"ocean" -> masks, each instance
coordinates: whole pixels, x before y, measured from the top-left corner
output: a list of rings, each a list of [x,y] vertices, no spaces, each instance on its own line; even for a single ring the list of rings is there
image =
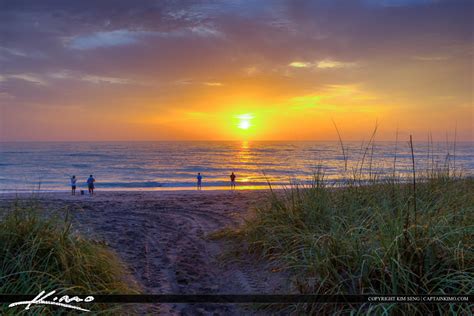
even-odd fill
[[[315,173],[322,172],[329,183],[336,184],[357,172],[382,178],[387,174],[392,174],[395,159],[396,174],[401,177],[409,176],[411,171],[411,153],[407,142],[375,142],[373,146],[356,142],[344,142],[346,160],[338,142],[260,142],[256,141],[190,142],[7,142],[0,143],[0,192],[23,192],[69,190],[69,177],[76,174],[78,189],[86,189],[86,180],[90,174],[95,176],[97,190],[160,190],[195,189],[197,171],[203,175],[203,189],[228,189],[230,172],[234,172],[237,177],[237,188],[242,189],[268,188],[268,181],[275,187],[295,183],[310,183]],[[466,175],[472,175],[474,170],[474,149],[472,142],[445,143],[441,142],[432,144],[417,142],[414,146],[416,170],[422,172],[434,165],[455,167]]]

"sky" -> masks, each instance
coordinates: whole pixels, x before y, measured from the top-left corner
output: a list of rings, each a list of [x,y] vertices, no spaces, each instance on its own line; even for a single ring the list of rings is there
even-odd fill
[[[367,139],[378,124],[377,140],[405,139],[412,133],[416,139],[425,140],[430,133],[435,140],[454,139],[472,141],[474,120],[473,99],[473,1],[451,0],[276,0],[178,1],[156,0],[127,1],[81,0],[0,0],[0,141],[180,140],[338,140],[335,123],[344,141]]]

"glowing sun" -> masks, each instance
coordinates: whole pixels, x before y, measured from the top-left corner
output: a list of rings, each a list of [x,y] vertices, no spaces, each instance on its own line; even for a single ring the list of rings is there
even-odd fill
[[[238,128],[245,130],[249,129],[252,126],[251,121],[251,120],[255,117],[249,114],[243,114],[236,117],[239,119]]]
[[[240,121],[240,122],[238,126],[241,129],[248,129],[250,126],[250,122],[247,120],[244,120]]]

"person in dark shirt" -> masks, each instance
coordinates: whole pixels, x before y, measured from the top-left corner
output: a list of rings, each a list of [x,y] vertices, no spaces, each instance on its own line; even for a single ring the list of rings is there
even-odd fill
[[[87,179],[88,190],[90,195],[93,195],[94,194],[94,190],[95,186],[94,187],[95,178],[94,180],[93,175],[89,175],[91,176]]]
[[[233,171],[230,176],[231,184],[231,189],[235,189],[236,183],[235,181],[236,177]]]
[[[71,194],[74,195],[75,195],[76,188],[76,184],[77,180],[75,175],[74,175],[70,178],[71,186]]]

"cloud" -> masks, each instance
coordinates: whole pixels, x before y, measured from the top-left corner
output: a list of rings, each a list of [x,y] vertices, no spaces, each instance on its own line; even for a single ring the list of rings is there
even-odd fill
[[[350,62],[343,62],[334,60],[326,59],[327,60],[322,60],[317,63],[316,66],[318,68],[324,69],[333,68],[344,68],[353,67],[357,65],[356,63]]]
[[[37,76],[32,74],[25,73],[23,74],[1,75],[0,76],[0,81],[6,81],[9,79],[17,79],[29,82],[38,85],[47,85],[47,82]]]
[[[333,85],[329,84],[322,87],[316,92],[309,94],[295,96],[289,99],[292,110],[301,110],[316,109],[319,111],[343,112],[348,110],[362,112],[369,112],[374,110],[373,101],[377,100],[378,96],[374,93],[366,90],[359,84],[347,84]]]
[[[80,78],[81,80],[89,82],[96,84],[104,83],[113,84],[128,84],[133,83],[128,79],[112,77],[108,77],[91,75],[85,75]]]
[[[203,82],[204,85],[218,87],[223,85],[222,83],[218,82]]]
[[[221,38],[225,35],[213,27],[202,25],[197,25],[199,26],[184,27],[169,31],[155,31],[133,30],[122,29],[111,31],[104,31],[86,35],[81,35],[66,39],[67,46],[74,49],[83,50],[93,49],[103,47],[123,46],[138,43],[146,38],[155,36],[163,38],[172,37],[184,37],[190,35],[195,35],[201,37],[212,37]]]
[[[174,84],[177,85],[189,85],[194,83],[195,82],[191,79],[187,78],[182,78],[184,79],[181,79],[174,81]]]
[[[106,83],[107,84],[132,84],[136,82],[126,78],[113,77],[109,76],[105,76],[90,74],[80,74],[65,70],[67,71],[61,71],[49,74],[49,77],[56,79],[65,79],[78,80],[96,84]]]
[[[141,38],[152,35],[156,34],[155,32],[143,31],[115,30],[114,31],[104,32],[98,32],[88,35],[77,36],[72,38],[68,43],[68,45],[70,48],[82,50],[93,49],[103,47],[107,47],[120,46],[132,44],[138,42]]]
[[[223,86],[223,83],[215,81],[201,81],[195,80],[188,78],[182,78],[184,79],[180,79],[173,82],[173,84],[182,86],[195,85],[204,85],[212,87],[219,87]]]
[[[299,68],[306,68],[311,67],[314,65],[311,63],[307,62],[295,61],[294,61],[289,64],[290,67]]]
[[[189,30],[193,33],[199,36],[204,37],[224,37],[224,34],[216,29],[211,27],[205,26],[196,26],[194,27],[190,27]]]
[[[109,84],[131,84],[136,83],[129,79],[114,77],[89,74],[81,74],[76,72],[68,71],[58,71],[50,74],[42,75],[28,73],[24,73],[7,75],[0,75],[0,82],[5,82],[14,79],[21,80],[38,85],[43,86],[48,86],[48,79],[61,79],[78,80],[90,83],[96,84],[100,84],[104,83]]]
[[[5,47],[0,47],[0,52],[4,52],[14,56],[27,57],[28,55],[28,54],[19,50],[11,48]]]
[[[312,63],[314,62],[295,61],[291,62],[288,66],[295,68],[318,68],[322,69],[339,68],[346,68],[353,67],[357,66],[357,63],[351,62],[345,62],[328,59],[324,59],[317,62]]]

